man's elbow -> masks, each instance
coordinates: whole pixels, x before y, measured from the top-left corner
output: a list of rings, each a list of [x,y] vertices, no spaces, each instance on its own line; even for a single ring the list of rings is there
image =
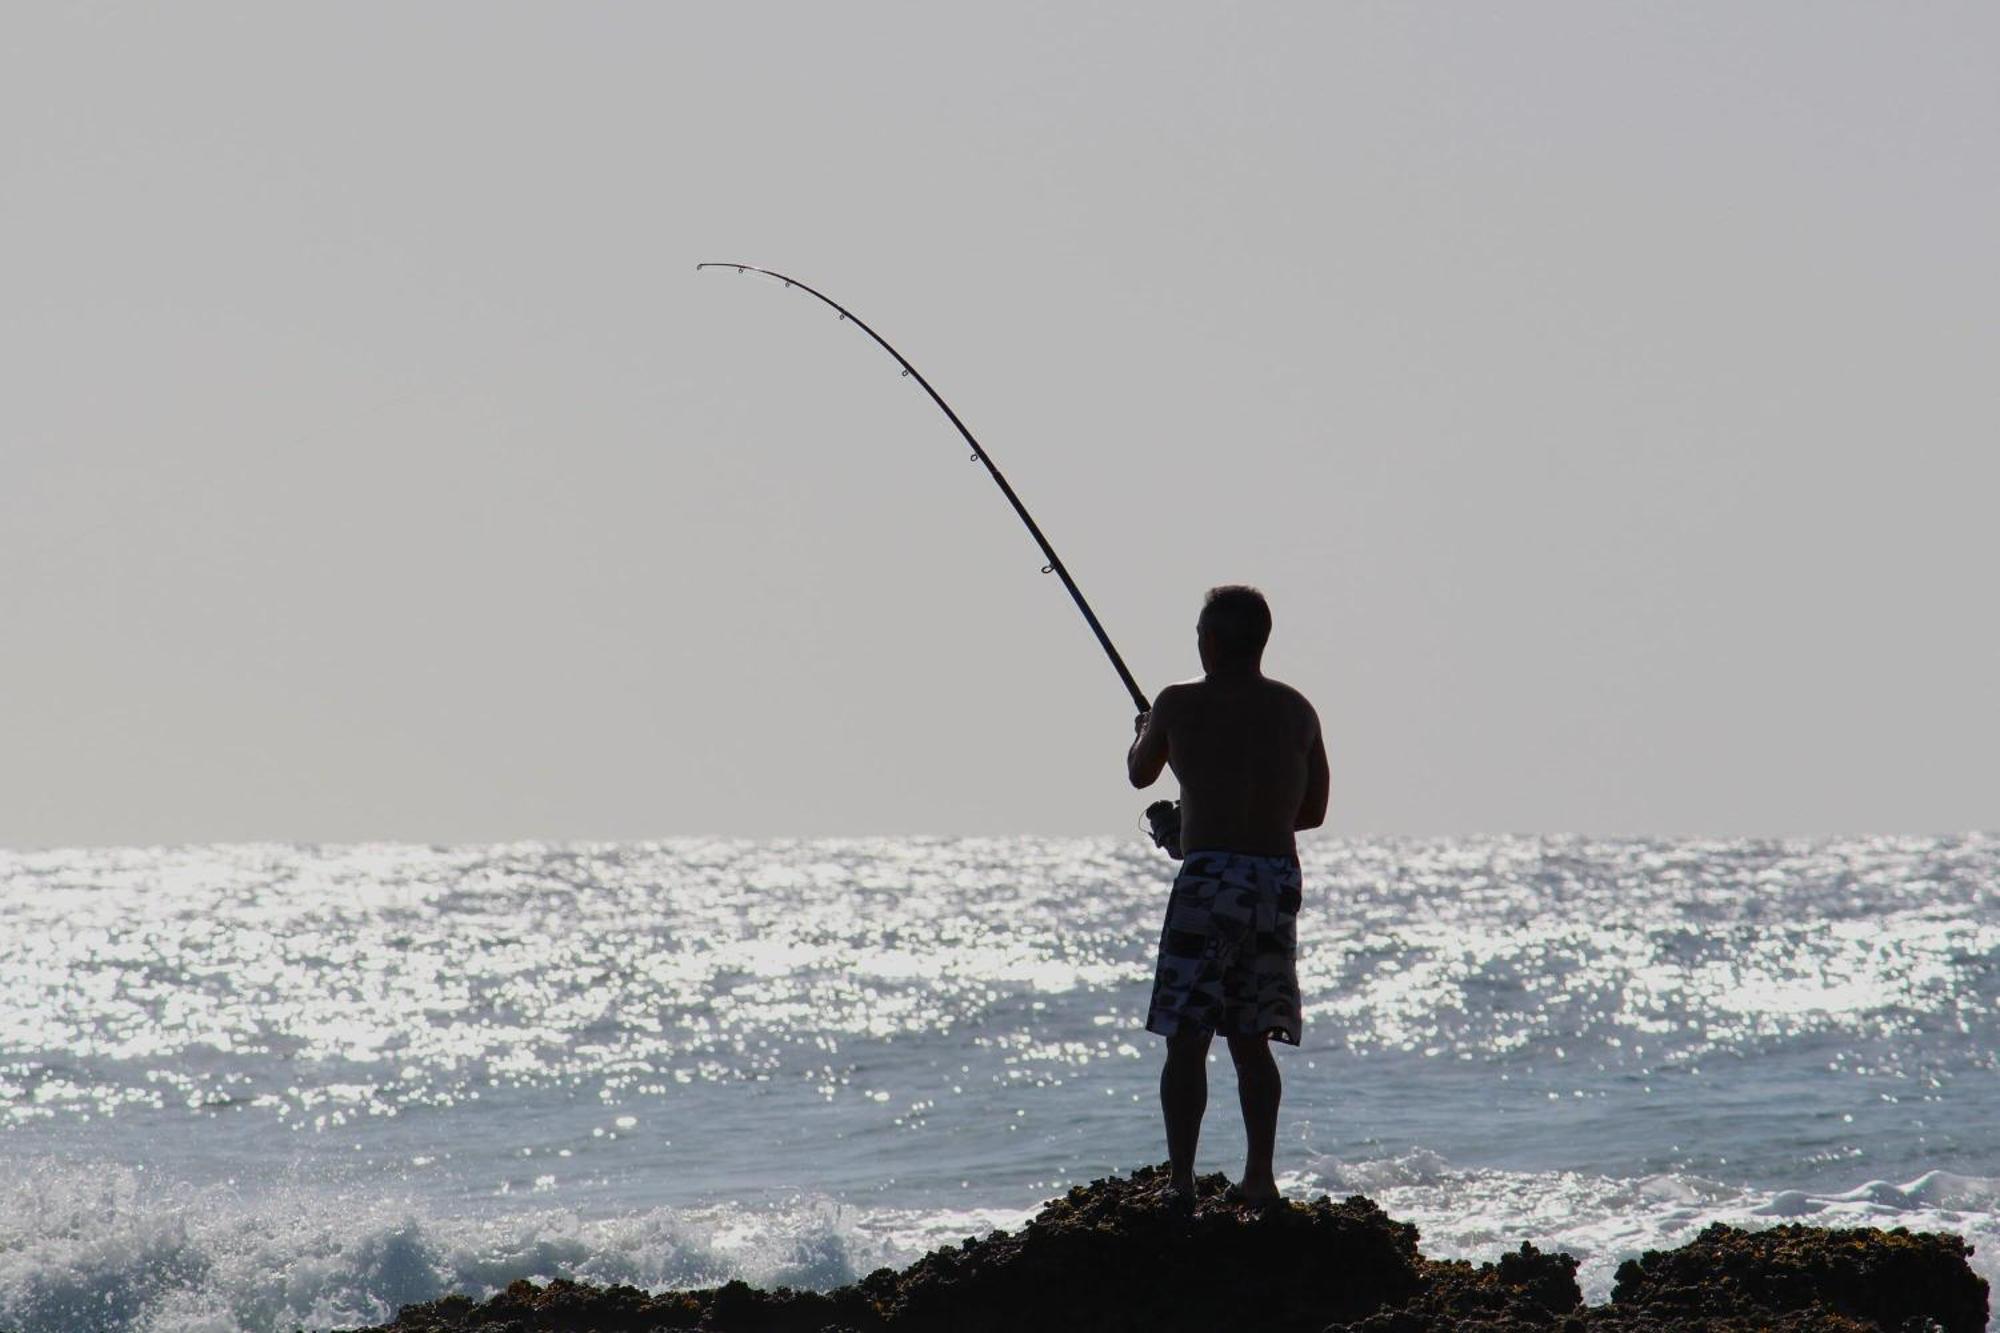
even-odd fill
[[[1136,766],[1128,764],[1128,780],[1134,789],[1143,789],[1151,785],[1157,778],[1158,774],[1146,775]]]

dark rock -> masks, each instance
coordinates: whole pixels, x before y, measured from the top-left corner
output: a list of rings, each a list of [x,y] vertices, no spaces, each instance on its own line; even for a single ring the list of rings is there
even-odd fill
[[[1223,1200],[1224,1178],[1209,1176],[1199,1182],[1199,1205],[1191,1216],[1172,1207],[1164,1172],[1155,1168],[1081,1187],[1050,1203],[1018,1234],[1001,1233],[927,1255],[879,1290],[877,1313],[885,1326],[899,1330],[953,1329],[973,1333],[1041,1326],[1110,1330],[1232,1326],[1275,1330],[1318,1330],[1330,1316],[1353,1318],[1414,1294],[1417,1286],[1416,1229],[1390,1220],[1367,1199],[1289,1205],[1252,1220]]]
[[[1426,1333],[1430,1330],[1539,1330],[1564,1327],[1557,1317],[1581,1307],[1582,1297],[1574,1276],[1578,1261],[1570,1255],[1546,1254],[1525,1243],[1518,1252],[1502,1256],[1498,1263],[1475,1266],[1462,1261],[1421,1261],[1421,1290],[1413,1299],[1354,1323],[1328,1325],[1331,1333]]]
[[[1970,1248],[1957,1236],[1790,1226],[1750,1233],[1716,1225],[1677,1251],[1652,1252],[1621,1267],[1612,1305],[1585,1309],[1575,1281],[1576,1259],[1526,1246],[1489,1265],[1424,1260],[1415,1227],[1390,1219],[1367,1198],[1288,1203],[1258,1214],[1227,1202],[1222,1176],[1203,1177],[1194,1210],[1174,1207],[1162,1168],[1147,1168],[1123,1179],[1100,1180],[1051,1202],[1018,1233],[1000,1232],[932,1252],[900,1272],[884,1268],[834,1292],[761,1291],[737,1281],[716,1289],[651,1295],[628,1286],[600,1289],[560,1280],[544,1286],[518,1281],[482,1305],[460,1295],[405,1308],[394,1323],[366,1333],[623,1333],[674,1328],[729,1333],[978,1333],[1037,1328],[1160,1333],[1227,1328],[1290,1333],[1539,1333],[1647,1333],[1668,1329],[1726,1333],[1898,1333],[1924,1328],[1977,1333],[1985,1327],[1987,1285],[1966,1266]]]
[[[1866,1228],[1831,1230],[1792,1224],[1747,1232],[1716,1223],[1693,1241],[1672,1251],[1650,1251],[1618,1268],[1613,1294],[1613,1308],[1630,1306],[1660,1315],[1673,1310],[1701,1316],[1757,1311],[1775,1315],[1822,1310],[1869,1328],[1923,1327],[1926,1320],[1947,1333],[1983,1333],[1987,1323],[1988,1287],[1965,1263],[1973,1249],[1959,1236]]]

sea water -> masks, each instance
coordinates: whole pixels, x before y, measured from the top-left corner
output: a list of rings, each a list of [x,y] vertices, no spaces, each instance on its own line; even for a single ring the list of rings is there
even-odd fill
[[[1138,840],[1013,838],[412,847],[241,846],[0,854],[0,1329],[206,1332],[337,1327],[388,1319],[399,1304],[561,1275],[661,1289],[729,1278],[827,1288],[942,1243],[1012,1225],[1063,1188],[1161,1159],[1157,1042],[1142,1027],[1170,862]],[[1526,1240],[1579,1255],[1585,1294],[1603,1300],[1619,1260],[1686,1240],[1709,1220],[1946,1228],[1971,1238],[1982,1274],[2000,1277],[2000,965],[2000,838],[1974,836],[1767,842],[1545,838],[1309,841],[1300,939],[1306,1039],[1278,1056],[1286,1084],[1277,1164],[1289,1195],[1366,1193],[1421,1228],[1427,1254],[1489,1258]],[[1200,1168],[1237,1172],[1243,1144],[1227,1057],[1214,1062]]]

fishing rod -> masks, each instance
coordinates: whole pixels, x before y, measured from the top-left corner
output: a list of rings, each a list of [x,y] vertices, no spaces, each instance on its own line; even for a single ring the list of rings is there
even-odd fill
[[[852,322],[898,362],[905,377],[914,378],[972,448],[971,460],[983,465],[1048,559],[1042,571],[1058,575],[1141,713],[1148,711],[1151,706],[1067,569],[1019,497],[962,420],[915,367],[882,336],[846,308],[805,283],[770,270],[744,264],[721,262],[697,263],[697,270],[716,268],[764,276],[811,295],[836,311],[844,322]]]

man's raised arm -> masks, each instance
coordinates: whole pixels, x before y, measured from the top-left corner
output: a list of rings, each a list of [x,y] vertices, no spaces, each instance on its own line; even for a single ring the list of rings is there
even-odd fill
[[[1127,755],[1128,776],[1134,788],[1144,788],[1156,781],[1166,765],[1169,755],[1168,729],[1163,714],[1171,712],[1174,687],[1168,686],[1160,692],[1151,710],[1138,715],[1135,721],[1136,735]]]

